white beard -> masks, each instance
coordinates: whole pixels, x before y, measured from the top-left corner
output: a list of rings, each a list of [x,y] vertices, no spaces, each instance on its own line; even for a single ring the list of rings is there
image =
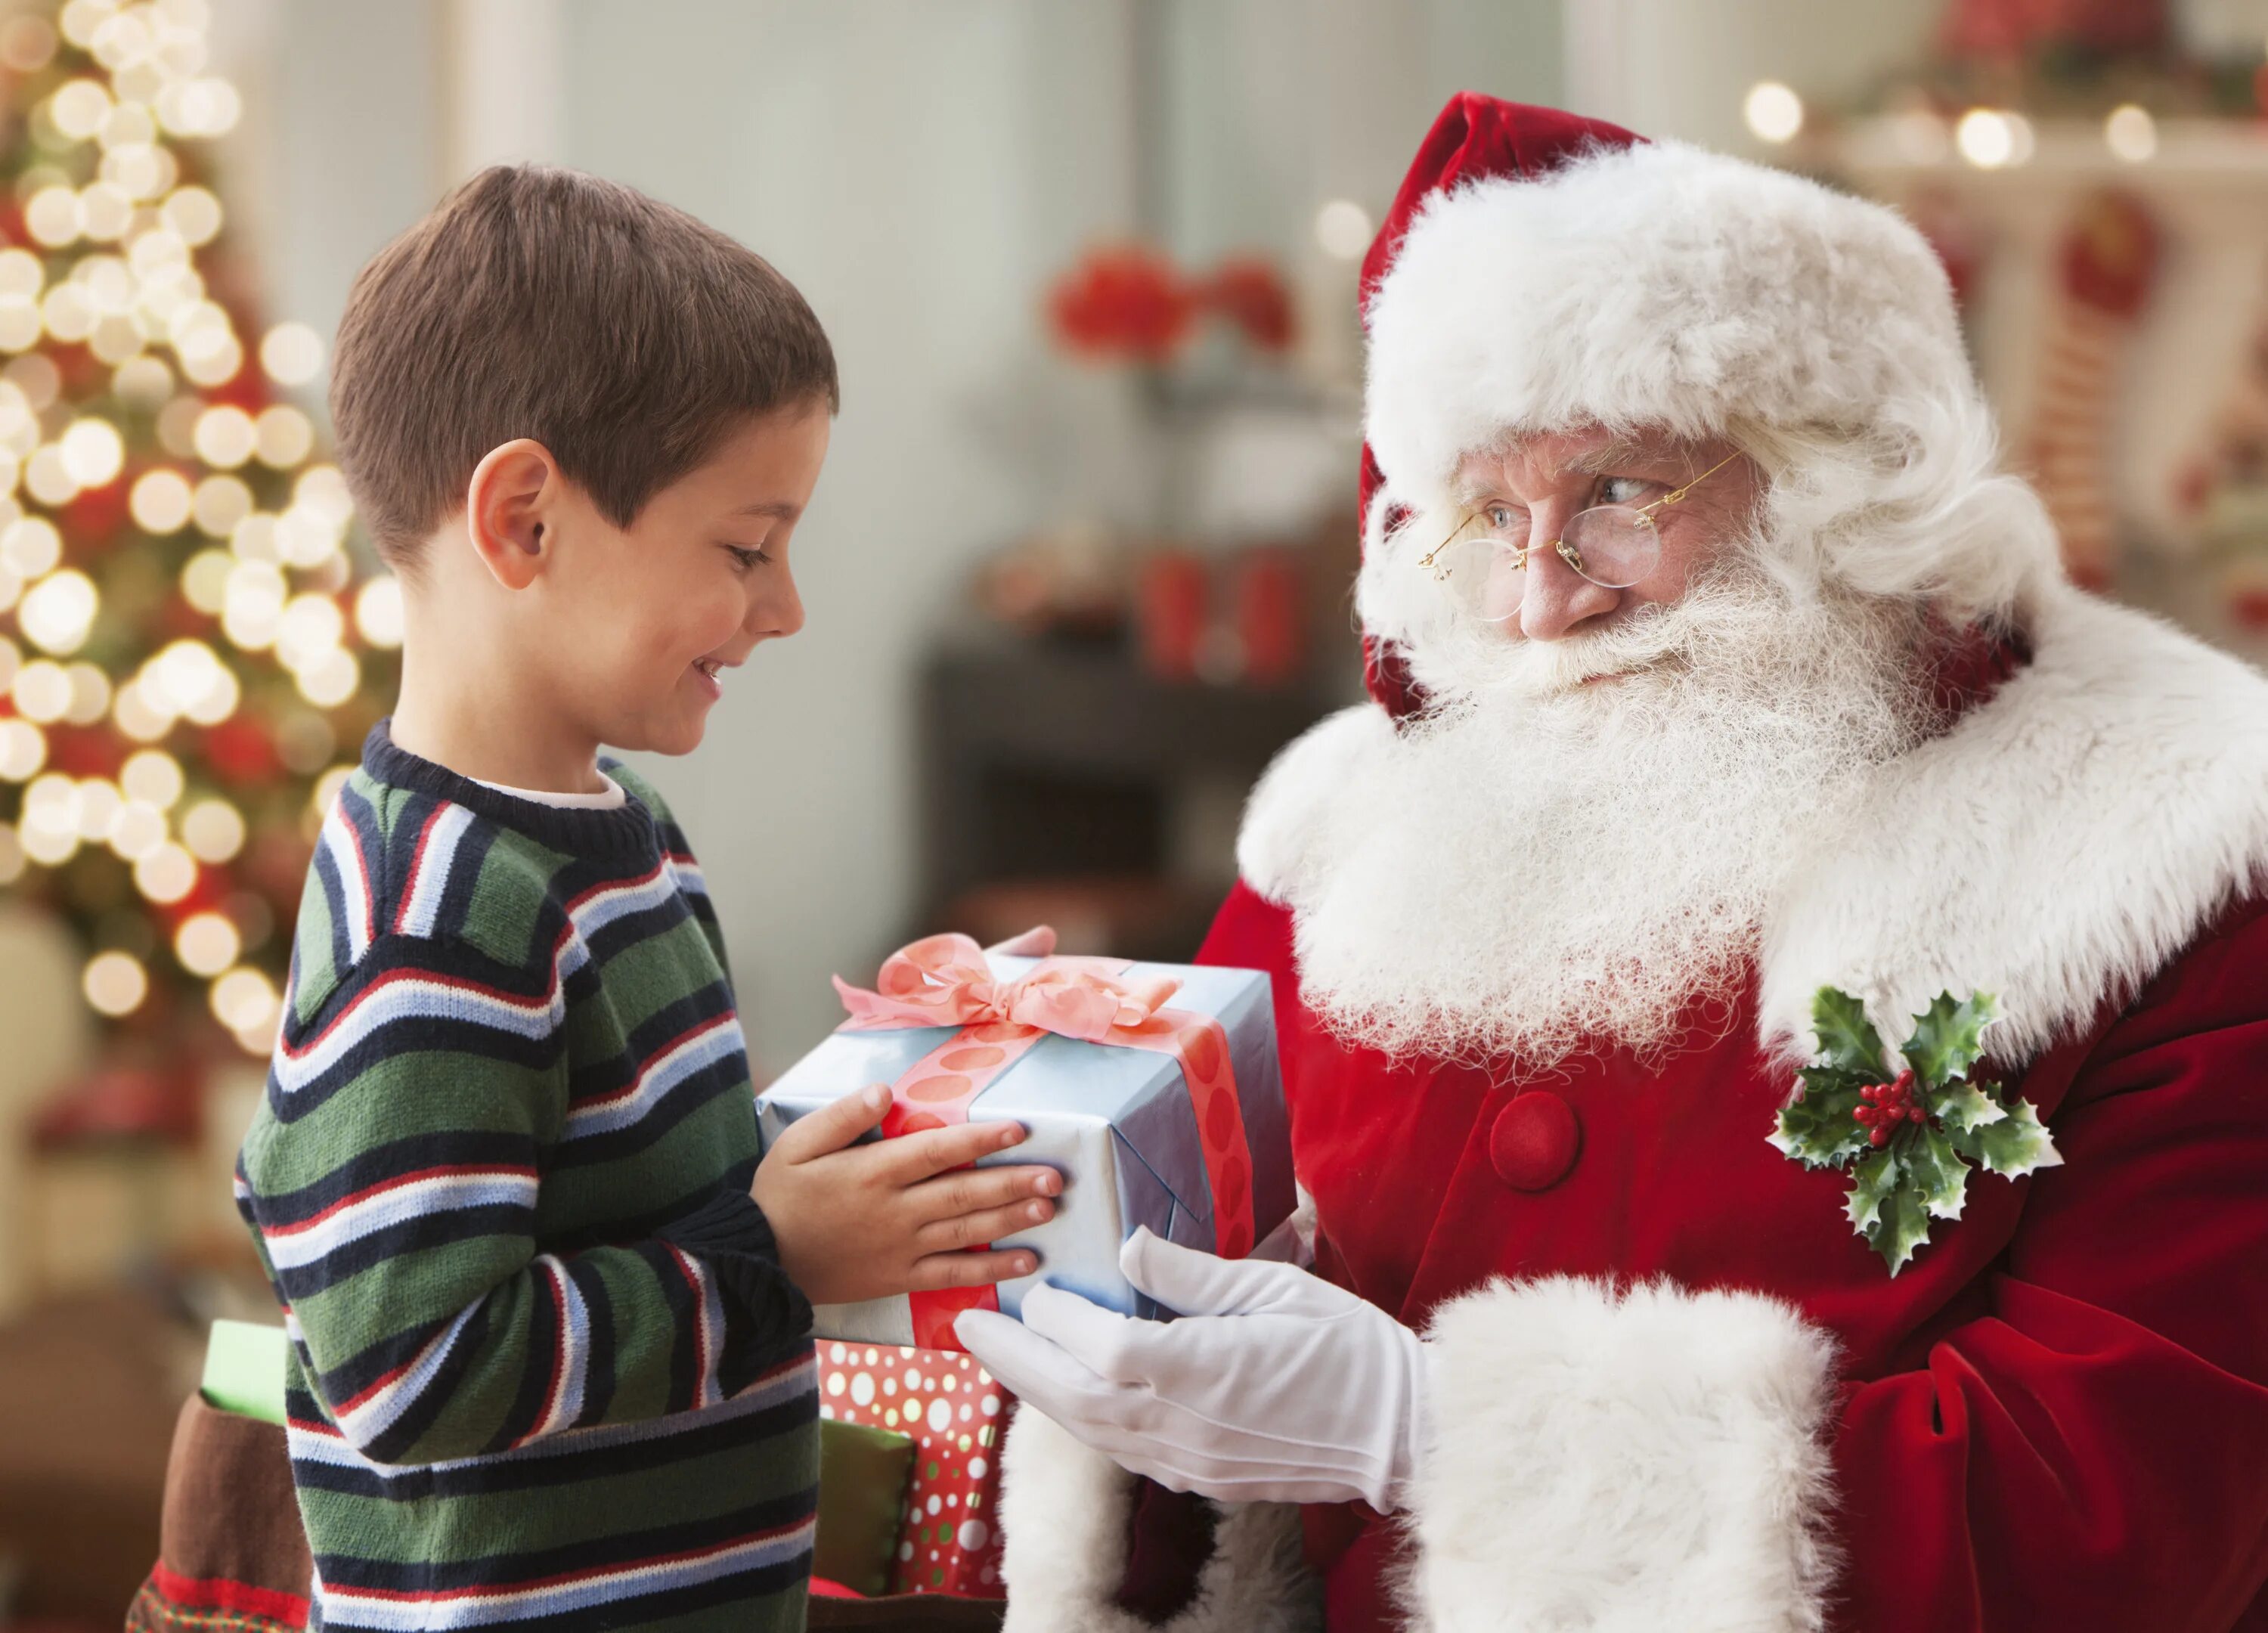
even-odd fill
[[[1746,546],[1673,606],[1646,608],[1616,629],[1556,644],[1481,637],[1433,645],[1422,669],[1436,702],[1387,746],[1385,760],[1329,798],[1291,893],[1303,994],[1334,1031],[1355,1043],[1446,1058],[1504,1057],[1524,1070],[1550,1066],[1580,1048],[1618,1044],[1649,1060],[1721,1034],[1756,950],[1758,928],[1779,886],[1871,788],[1881,768],[1925,733],[1931,707],[1913,676],[1918,617],[1898,604],[1793,594],[1766,578]]]

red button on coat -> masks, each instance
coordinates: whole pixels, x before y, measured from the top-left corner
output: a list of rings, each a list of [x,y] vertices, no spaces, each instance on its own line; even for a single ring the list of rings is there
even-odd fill
[[[1497,1117],[1489,1139],[1491,1163],[1506,1185],[1526,1191],[1543,1190],[1557,1182],[1572,1167],[1580,1143],[1580,1128],[1574,1112],[1564,1099],[1547,1091],[1531,1091],[1515,1097]]]

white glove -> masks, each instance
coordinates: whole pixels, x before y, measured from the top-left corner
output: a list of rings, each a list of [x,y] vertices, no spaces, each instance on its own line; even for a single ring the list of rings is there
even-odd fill
[[[1127,1318],[1070,1292],[1042,1285],[1025,1295],[1022,1322],[996,1312],[964,1311],[954,1326],[961,1342],[1015,1394],[1124,1467],[1170,1489],[1224,1499],[1332,1502],[1358,1498],[1392,1512],[1412,1471],[1426,1392],[1427,1351],[1419,1337],[1380,1309],[1299,1268],[1274,1262],[1228,1261],[1165,1241],[1142,1227],[1122,1247],[1121,1264],[1130,1282],[1183,1316],[1169,1323]]]

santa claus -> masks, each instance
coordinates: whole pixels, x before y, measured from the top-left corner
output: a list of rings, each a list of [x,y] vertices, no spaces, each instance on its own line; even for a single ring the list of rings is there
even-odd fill
[[[1312,1265],[1224,1262],[1138,1236],[1125,1266],[1181,1319],[1133,1322],[1060,1291],[961,1321],[965,1342],[1025,1400],[1003,1458],[1010,1629],[2268,1629],[2268,683],[2237,661],[2068,585],[2038,497],[2004,473],[1938,261],[1894,212],[1790,175],[1559,114],[1461,96],[1430,134],[1367,264],[1366,551],[1358,585],[1373,696],[1291,746],[1255,792],[1207,960],[1271,971],[1297,1170],[1313,1206]],[[1922,1195],[1791,1159],[1786,1132],[1822,989],[1840,989],[1895,1048],[1936,1000],[1999,1010],[1965,1074],[1910,1043],[1852,1102],[1854,1150],[1924,1152],[1967,1138],[1950,1094],[1991,1094],[2008,1129],[2045,1122],[2030,1151]]]

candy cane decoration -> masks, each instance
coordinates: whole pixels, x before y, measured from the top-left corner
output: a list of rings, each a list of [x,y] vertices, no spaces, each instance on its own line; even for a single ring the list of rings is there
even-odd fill
[[[2065,563],[2073,580],[2093,590],[2105,588],[2115,576],[2117,521],[2107,477],[2110,423],[2116,378],[2154,277],[2158,246],[2156,228],[2140,202],[2130,195],[2105,190],[2086,200],[2066,233],[2060,259],[2062,297],[2043,357],[2029,449],[2030,465],[2061,541]]]

